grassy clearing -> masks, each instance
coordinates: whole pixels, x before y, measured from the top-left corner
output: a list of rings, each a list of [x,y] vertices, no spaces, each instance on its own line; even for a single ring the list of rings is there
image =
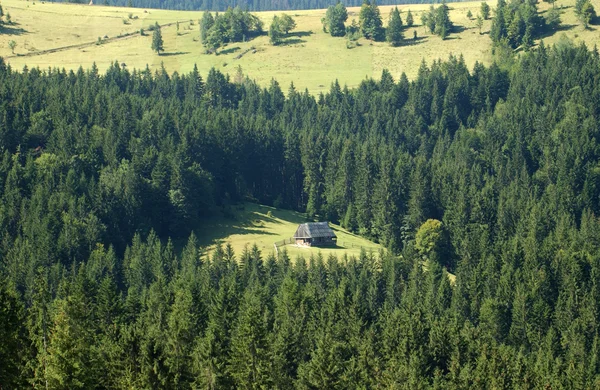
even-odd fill
[[[263,254],[273,253],[274,249],[274,243],[289,238],[293,236],[299,224],[307,221],[306,217],[301,213],[249,203],[244,203],[233,208],[229,216],[220,216],[208,221],[202,228],[195,231],[201,245],[207,247],[209,252],[213,250],[217,242],[230,243],[238,256],[243,252],[245,246],[257,245]],[[355,235],[336,225],[331,225],[336,234],[341,245],[336,248],[307,248],[290,245],[285,246],[291,258],[295,259],[299,254],[307,258],[312,254],[322,253],[324,257],[333,254],[339,257],[344,254],[353,255],[359,255],[362,247],[369,251],[378,252],[380,246],[359,236]]]
[[[470,68],[477,61],[488,64],[492,61],[490,40],[488,34],[491,22],[486,20],[480,35],[474,19],[470,20],[465,16],[470,9],[475,17],[479,12],[480,2],[450,3],[450,16],[457,27],[457,32],[444,41],[427,33],[423,25],[405,30],[405,37],[410,38],[406,45],[394,49],[385,43],[374,43],[361,39],[359,48],[347,49],[345,38],[333,38],[322,32],[321,21],[325,10],[289,11],[299,25],[285,45],[274,47],[269,44],[267,36],[261,36],[248,42],[231,44],[217,56],[204,54],[199,39],[199,23],[202,12],[137,9],[16,0],[3,0],[2,5],[16,23],[0,35],[0,54],[14,67],[19,69],[26,65],[44,68],[57,66],[69,69],[88,68],[95,62],[102,71],[115,61],[127,64],[128,69],[149,67],[154,70],[163,64],[169,72],[190,72],[196,63],[203,75],[213,66],[233,76],[240,65],[245,74],[266,86],[274,77],[286,91],[292,81],[298,89],[308,88],[311,93],[328,90],[332,81],[336,79],[350,87],[356,86],[366,77],[379,77],[385,67],[397,78],[404,71],[410,78],[415,76],[423,59],[428,63],[437,59],[445,59],[451,54],[462,55]],[[591,47],[600,39],[596,26],[586,30],[576,19],[574,13],[574,0],[559,0],[555,6],[564,7],[562,17],[563,27],[560,32],[544,37],[546,44],[556,43],[563,34],[577,42],[584,41]],[[166,54],[159,56],[151,51],[151,31],[145,36],[139,35],[139,30],[157,22],[162,25],[180,21],[179,34],[174,24],[163,28]],[[420,25],[420,14],[430,5],[401,5],[402,18],[410,8],[416,23]],[[268,28],[274,12],[257,13]],[[385,25],[392,7],[380,6]],[[349,8],[349,20],[358,19],[359,8]],[[13,56],[8,45],[9,40],[15,40],[18,45]],[[236,60],[238,55],[252,47],[257,49]],[[540,2],[539,9],[544,12],[552,5]],[[96,46],[98,38],[109,37],[107,42]],[[600,9],[600,0],[591,0],[596,9]],[[412,42],[413,30],[417,31],[418,41]],[[136,33],[128,37],[116,39],[120,35]],[[495,7],[495,1],[490,1],[490,6]],[[45,52],[52,49],[60,49],[55,52]]]

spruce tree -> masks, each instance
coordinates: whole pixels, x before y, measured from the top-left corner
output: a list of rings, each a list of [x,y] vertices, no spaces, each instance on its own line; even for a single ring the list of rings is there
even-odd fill
[[[414,18],[412,14],[410,9],[409,8],[406,18],[406,26],[408,27],[412,27],[414,23]]]
[[[163,44],[163,40],[160,26],[158,24],[156,21],[155,26],[153,33],[151,49],[154,51],[156,51],[159,56],[161,51],[164,51]]]
[[[389,23],[386,32],[386,37],[391,46],[399,46],[403,40],[402,27],[402,22],[399,11],[396,6],[392,11],[390,15]]]

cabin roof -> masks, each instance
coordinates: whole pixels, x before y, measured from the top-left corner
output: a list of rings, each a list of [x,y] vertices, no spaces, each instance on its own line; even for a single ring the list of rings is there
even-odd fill
[[[314,238],[321,237],[332,238],[336,236],[332,229],[329,227],[328,222],[313,222],[309,223],[306,223],[299,225],[297,230],[295,234],[294,233],[294,238]]]

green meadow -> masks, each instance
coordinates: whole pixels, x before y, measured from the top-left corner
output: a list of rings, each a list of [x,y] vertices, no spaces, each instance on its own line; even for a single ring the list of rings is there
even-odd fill
[[[300,224],[308,221],[305,215],[301,213],[250,203],[244,203],[231,208],[225,215],[216,216],[206,222],[196,233],[200,244],[206,248],[208,254],[212,251],[217,243],[226,244],[231,244],[237,256],[241,254],[246,246],[249,250],[255,243],[264,255],[271,253],[275,250],[274,243],[291,238]],[[286,250],[292,260],[301,255],[307,259],[310,255],[321,253],[325,258],[331,254],[339,257],[345,254],[358,256],[363,248],[366,252],[376,252],[380,251],[380,246],[366,239],[351,233],[337,225],[330,224],[338,239],[338,246],[334,248],[299,247],[293,244],[278,247],[280,251]]]

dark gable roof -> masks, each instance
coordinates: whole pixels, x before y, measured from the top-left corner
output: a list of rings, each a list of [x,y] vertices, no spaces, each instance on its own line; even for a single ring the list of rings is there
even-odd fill
[[[300,224],[293,238],[305,238],[328,237],[326,238],[336,237],[336,236],[332,229],[329,227],[328,222],[315,222],[311,223]]]

